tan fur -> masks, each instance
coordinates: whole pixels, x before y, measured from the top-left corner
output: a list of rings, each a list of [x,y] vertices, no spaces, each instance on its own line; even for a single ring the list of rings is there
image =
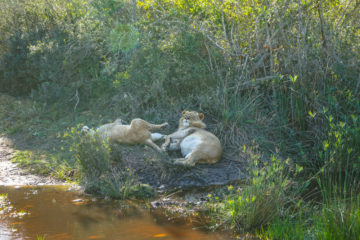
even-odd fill
[[[122,121],[116,120],[115,122],[103,125],[97,129],[97,132],[102,139],[109,139],[110,142],[116,142],[122,144],[134,145],[135,144],[145,144],[150,146],[154,148],[159,151],[161,150],[153,141],[151,131],[160,129],[164,127],[168,126],[168,123],[159,124],[159,125],[149,123],[144,120],[138,118],[131,121],[130,125],[123,125]]]
[[[202,121],[204,117],[203,113],[198,113],[194,111],[183,111],[182,116],[179,121],[179,127],[177,131],[167,136],[165,142],[162,146],[162,150],[181,150],[182,154],[185,158],[176,159],[174,164],[179,164],[193,166],[197,163],[215,163],[219,161],[221,157],[222,153],[222,149],[221,144],[218,138],[213,134],[205,130],[206,125]]]

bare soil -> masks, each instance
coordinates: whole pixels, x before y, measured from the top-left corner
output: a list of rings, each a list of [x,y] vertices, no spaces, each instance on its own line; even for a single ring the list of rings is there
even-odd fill
[[[12,186],[35,185],[58,185],[65,184],[49,177],[38,176],[26,173],[21,169],[16,164],[11,162],[11,158],[16,151],[13,148],[13,142],[9,139],[3,136],[0,136],[0,186]]]

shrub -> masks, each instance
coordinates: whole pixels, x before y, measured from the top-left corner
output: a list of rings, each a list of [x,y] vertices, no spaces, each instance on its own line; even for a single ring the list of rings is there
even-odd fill
[[[91,192],[98,192],[101,185],[99,180],[103,178],[109,172],[110,168],[110,156],[109,147],[106,142],[102,140],[99,136],[95,135],[93,136],[87,133],[79,131],[75,128],[72,128],[62,136],[66,139],[70,138],[69,145],[70,143],[69,150],[73,153],[75,158],[79,164],[83,182],[87,190]]]
[[[116,152],[112,152],[106,140],[102,140],[96,133],[94,136],[77,130],[77,128],[72,128],[63,135],[69,145],[69,149],[73,154],[78,163],[80,168],[81,182],[85,187],[86,192],[98,194],[118,199],[133,198],[151,198],[154,194],[153,189],[148,185],[139,183],[136,176],[131,169],[118,168],[112,165],[111,159],[116,159],[116,161],[121,162],[118,156],[111,156],[115,154],[121,156],[119,148]]]
[[[301,167],[297,165],[293,166],[289,160],[285,161],[274,156],[271,157],[271,161],[261,163],[260,158],[261,154],[256,154],[250,151],[247,151],[252,160],[249,170],[250,175],[248,185],[234,189],[233,186],[228,186],[229,192],[222,201],[215,204],[220,208],[215,210],[220,213],[220,221],[224,221],[230,223],[233,228],[240,232],[259,230],[267,225],[277,218],[290,214],[299,202],[298,197],[301,190],[300,185],[292,180],[292,176],[302,171]]]

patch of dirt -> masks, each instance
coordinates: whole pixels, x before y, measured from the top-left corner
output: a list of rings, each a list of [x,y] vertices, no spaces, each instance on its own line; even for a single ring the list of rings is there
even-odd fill
[[[193,167],[186,167],[173,164],[174,158],[179,157],[176,152],[169,155],[166,153],[161,154],[150,148],[138,145],[128,147],[115,144],[111,147],[114,164],[119,170],[128,168],[133,170],[135,175],[139,178],[140,182],[148,184],[156,188],[162,187],[166,189],[180,188],[182,189],[207,187],[231,184],[235,182],[242,181],[247,178],[245,167],[244,159],[235,160],[225,155],[217,164],[198,164]]]
[[[60,182],[48,177],[43,177],[30,174],[23,172],[16,164],[11,162],[11,159],[15,151],[12,146],[14,145],[11,140],[3,136],[0,136],[0,185],[7,186],[12,186],[35,185],[61,185],[65,183]]]

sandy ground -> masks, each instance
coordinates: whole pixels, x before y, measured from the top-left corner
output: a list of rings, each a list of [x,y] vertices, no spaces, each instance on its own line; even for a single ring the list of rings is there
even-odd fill
[[[62,183],[50,178],[37,176],[30,174],[24,173],[16,164],[11,162],[11,158],[15,151],[12,147],[12,142],[7,138],[3,136],[0,136],[0,186],[12,186],[35,185],[58,185]]]

